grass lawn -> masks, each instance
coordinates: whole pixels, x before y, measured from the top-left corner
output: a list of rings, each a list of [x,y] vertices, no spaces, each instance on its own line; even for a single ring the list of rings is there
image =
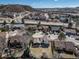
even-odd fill
[[[52,58],[52,54],[51,47],[51,43],[50,46],[48,48],[44,48],[38,47],[40,48],[34,48],[30,47],[31,53],[38,58],[40,58],[43,52],[44,54],[44,52],[49,56],[47,57]]]

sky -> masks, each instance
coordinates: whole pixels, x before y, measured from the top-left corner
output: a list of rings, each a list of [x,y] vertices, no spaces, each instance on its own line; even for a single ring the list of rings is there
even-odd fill
[[[79,0],[0,0],[0,4],[16,4],[29,5],[33,7],[34,8],[55,8],[62,7],[60,8],[67,7],[79,7]]]

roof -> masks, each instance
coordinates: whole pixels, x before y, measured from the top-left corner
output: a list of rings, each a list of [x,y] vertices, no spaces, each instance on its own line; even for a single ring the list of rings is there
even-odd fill
[[[53,31],[54,30],[59,30],[61,28],[59,27],[51,27]]]
[[[57,47],[61,49],[65,48],[65,44],[64,41],[56,40],[58,41],[54,41],[55,48],[56,47]]]
[[[34,38],[42,38],[46,35],[42,32],[38,32],[34,34],[31,36]]]
[[[66,41],[72,42],[76,45],[75,46],[79,45],[79,41],[74,39],[76,38],[74,37],[67,37],[66,35]]]
[[[5,38],[6,34],[6,32],[0,32],[0,37],[1,37]]]
[[[58,35],[50,34],[49,34],[47,38],[49,41],[52,41],[57,39],[58,37]]]
[[[6,33],[4,32],[0,32],[0,52],[2,52],[2,50],[5,46],[6,48],[6,42],[5,44],[6,37],[5,39]]]
[[[76,33],[76,30],[74,29],[65,29],[65,33],[66,32]]]
[[[57,47],[61,49],[62,48],[64,48],[68,51],[74,51],[75,47],[73,46],[75,46],[73,42],[65,41],[66,40],[59,41],[61,40],[55,40],[54,43],[55,47]]]
[[[65,49],[68,51],[74,51],[75,47],[73,42],[65,42]]]
[[[9,39],[12,43],[15,39],[16,40],[19,42],[24,42],[25,39],[27,39],[23,36],[16,35],[16,36],[9,37]]]

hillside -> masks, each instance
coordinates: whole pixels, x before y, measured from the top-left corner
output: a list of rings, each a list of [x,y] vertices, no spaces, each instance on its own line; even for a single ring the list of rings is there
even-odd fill
[[[16,4],[14,5],[0,5],[0,12],[8,12],[6,11],[11,12],[20,12],[29,11],[33,11],[33,8],[31,6],[25,5],[20,5]]]
[[[73,7],[69,8],[36,8],[36,10],[38,10],[48,12],[60,12],[63,13],[61,12],[66,13],[78,13],[79,11],[79,7],[75,8],[77,7],[71,8]]]

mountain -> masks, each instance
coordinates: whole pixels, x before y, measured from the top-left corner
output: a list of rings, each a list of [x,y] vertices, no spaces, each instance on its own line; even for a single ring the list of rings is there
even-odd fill
[[[13,4],[15,5],[9,4],[7,5],[0,5],[0,12],[20,12],[29,11],[33,11],[34,10],[31,6],[25,5]]]

